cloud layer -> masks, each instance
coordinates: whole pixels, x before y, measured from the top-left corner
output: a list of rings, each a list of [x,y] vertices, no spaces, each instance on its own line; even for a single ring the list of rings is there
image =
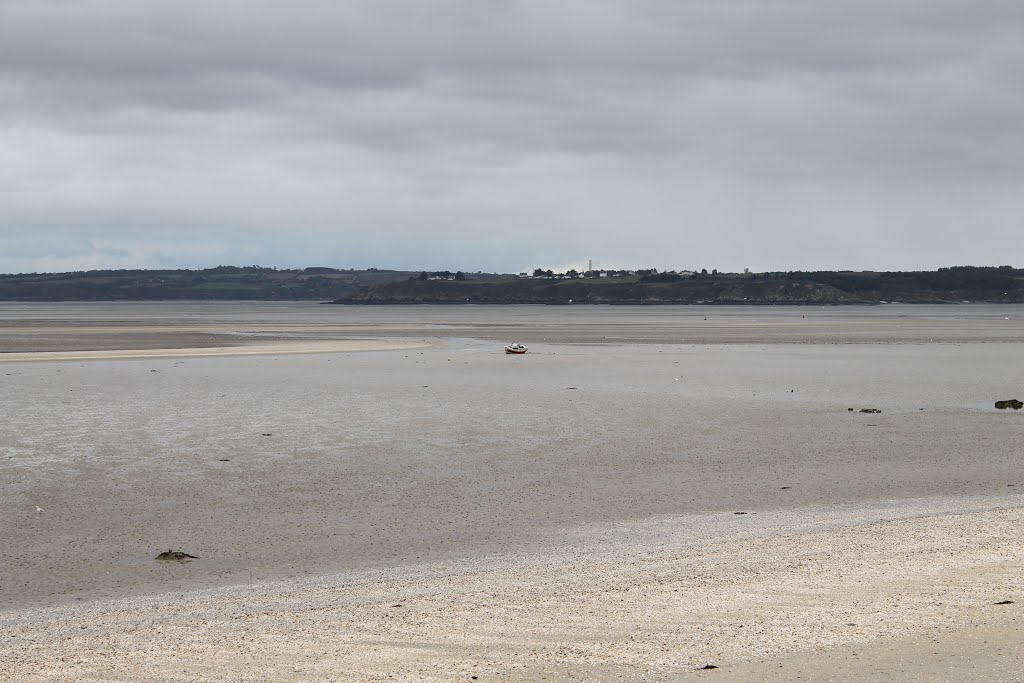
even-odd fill
[[[703,267],[723,269],[932,268],[940,265],[1009,263],[1021,253],[1020,218],[1024,213],[1024,49],[1018,45],[1024,6],[1015,0],[692,2],[645,0],[327,2],[144,2],[121,0],[0,2],[0,272],[103,267],[188,267],[235,263],[511,270],[587,259],[609,266]]]

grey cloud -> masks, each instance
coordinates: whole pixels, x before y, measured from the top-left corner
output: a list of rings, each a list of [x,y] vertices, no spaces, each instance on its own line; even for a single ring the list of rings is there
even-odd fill
[[[414,261],[466,252],[465,267],[518,267],[554,249],[546,262],[568,262],[582,249],[605,250],[641,265],[666,248],[738,255],[736,266],[809,266],[839,252],[869,267],[881,244],[850,244],[845,231],[888,236],[897,260],[939,266],[942,258],[997,258],[997,239],[959,237],[952,227],[976,217],[1005,242],[1020,204],[1002,193],[1024,174],[1024,52],[1018,44],[1024,9],[1016,0],[685,2],[662,0],[363,2],[237,2],[0,2],[0,235],[57,230],[100,245],[102,237],[119,241],[114,253],[95,246],[89,262],[136,258],[163,266],[177,258],[287,257],[302,266],[305,254]],[[924,257],[909,246],[925,234],[944,234],[953,246]],[[160,247],[172,232],[195,242],[192,253]],[[800,248],[780,247],[767,233],[789,236]],[[729,243],[710,241],[698,226],[710,226]],[[288,241],[277,234],[283,228],[305,239]],[[970,201],[946,202],[952,189]],[[395,244],[408,245],[409,255],[395,256]]]
[[[975,55],[980,45],[1010,44],[1021,9],[1013,2],[809,2],[792,0],[775,2],[595,2],[591,1],[486,3],[465,0],[461,2],[301,3],[248,2],[242,5],[189,2],[155,5],[147,3],[29,3],[8,2],[0,10],[0,63],[8,70],[52,79],[103,77],[143,82],[228,74],[255,74],[292,83],[303,80],[333,88],[397,87],[420,83],[435,75],[504,77],[524,74],[708,76],[747,79],[788,71],[823,73],[882,69],[911,71]]]

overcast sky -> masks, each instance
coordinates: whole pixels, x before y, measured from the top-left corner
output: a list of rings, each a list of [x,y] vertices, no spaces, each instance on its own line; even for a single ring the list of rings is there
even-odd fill
[[[0,272],[233,265],[373,267],[512,271],[583,264],[670,269],[926,269],[959,264],[1024,266],[1024,3],[1019,0],[291,0],[174,0],[0,0]]]

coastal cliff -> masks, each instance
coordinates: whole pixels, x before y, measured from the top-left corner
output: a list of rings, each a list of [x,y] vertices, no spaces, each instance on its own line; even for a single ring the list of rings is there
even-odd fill
[[[923,273],[784,273],[760,275],[725,274],[683,278],[672,281],[645,281],[641,278],[524,278],[485,281],[410,279],[371,286],[335,301],[340,304],[614,304],[622,305],[705,304],[819,305],[872,304],[883,302],[926,303],[954,303],[973,302],[1024,303],[1024,272],[1017,270],[970,268],[963,272],[952,269]]]

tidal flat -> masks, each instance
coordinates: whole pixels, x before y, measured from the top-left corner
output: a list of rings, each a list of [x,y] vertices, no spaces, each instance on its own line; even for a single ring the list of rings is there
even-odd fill
[[[994,400],[1022,397],[1023,306],[731,307],[364,307],[275,304],[0,304],[0,538],[0,671],[11,680],[536,680],[793,680],[839,676],[844,680],[1013,680],[1024,667],[1024,450],[1024,412],[995,410]],[[505,356],[501,345],[514,339],[531,346],[526,357]],[[153,559],[171,548],[197,557],[181,563]]]

